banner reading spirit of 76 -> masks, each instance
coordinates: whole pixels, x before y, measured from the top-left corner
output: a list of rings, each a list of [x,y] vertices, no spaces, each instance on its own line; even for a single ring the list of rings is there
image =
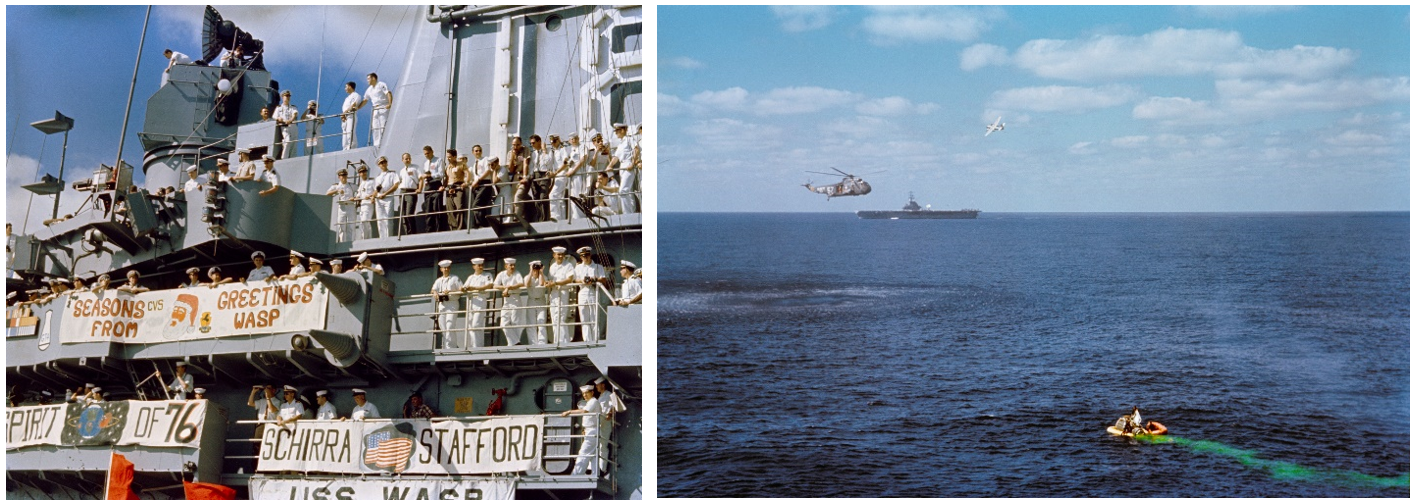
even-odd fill
[[[212,288],[202,287],[152,291],[136,294],[110,290],[99,293],[85,292],[71,295],[64,309],[60,331],[61,343],[76,343],[101,341],[144,344],[245,335],[298,331],[324,328],[328,296],[326,288],[312,277],[273,282],[232,283]]]

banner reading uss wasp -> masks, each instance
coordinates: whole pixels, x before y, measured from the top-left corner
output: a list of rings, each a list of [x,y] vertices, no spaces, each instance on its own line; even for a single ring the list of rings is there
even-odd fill
[[[383,420],[357,421],[331,421],[301,420],[284,427],[266,426],[261,442],[258,472],[287,471],[331,473],[473,475],[524,471],[538,468],[541,463],[543,420],[540,416],[518,416],[473,421]]]
[[[145,344],[241,335],[261,334],[322,329],[325,324],[327,289],[311,276],[302,279],[273,282],[230,283],[213,288],[203,287],[152,291],[137,294],[108,290],[101,293],[83,292],[69,296],[63,311],[60,334],[62,344],[100,341]]]

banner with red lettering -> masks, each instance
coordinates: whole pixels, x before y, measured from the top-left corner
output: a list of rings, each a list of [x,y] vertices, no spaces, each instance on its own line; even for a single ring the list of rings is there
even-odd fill
[[[443,421],[388,419],[361,421],[331,421],[301,420],[284,427],[266,426],[261,440],[258,472],[288,471],[357,474],[389,474],[476,475],[515,472],[541,469],[544,431],[542,416],[510,416],[479,420],[472,419]]]
[[[60,324],[60,341],[67,344],[99,341],[142,344],[323,329],[326,318],[328,293],[325,287],[311,276],[294,280],[224,284],[214,288],[202,287],[152,291],[137,294],[108,290],[100,293],[82,292],[68,297]]]

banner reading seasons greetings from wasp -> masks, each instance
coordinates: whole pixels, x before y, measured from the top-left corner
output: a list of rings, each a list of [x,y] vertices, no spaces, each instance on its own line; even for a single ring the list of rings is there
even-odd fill
[[[311,276],[302,279],[273,282],[230,283],[213,288],[202,287],[152,291],[137,294],[108,290],[101,293],[83,292],[69,296],[60,325],[60,341],[65,344],[101,341],[124,343],[145,344],[246,335],[301,331],[324,328],[328,296],[326,288]]]
[[[103,445],[139,445],[153,447],[196,447],[204,424],[206,400],[116,401],[88,405],[78,404],[66,404],[7,408],[6,413],[6,448],[11,449],[42,445],[82,446]]]
[[[534,470],[540,468],[543,446],[543,418],[539,416],[510,417],[467,421],[391,420],[347,421],[300,420],[284,427],[266,426],[261,441],[258,472],[290,471],[353,474],[403,474],[476,475]]]

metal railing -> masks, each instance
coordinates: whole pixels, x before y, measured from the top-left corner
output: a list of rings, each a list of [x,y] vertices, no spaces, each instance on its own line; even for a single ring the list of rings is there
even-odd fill
[[[529,305],[528,293],[511,294],[519,305],[507,308],[499,290],[485,290],[483,295],[486,308],[471,308],[470,300],[476,294],[463,292],[442,302],[459,308],[436,311],[435,306],[438,294],[423,294],[399,297],[396,319],[400,328],[403,319],[430,318],[434,321],[430,330],[395,330],[391,335],[432,335],[434,353],[440,354],[475,353],[498,353],[512,347],[526,351],[534,351],[603,345],[606,334],[607,309],[614,298],[601,284],[596,286],[599,295],[597,303],[578,303],[578,288],[589,288],[581,285],[566,285],[557,288],[567,289],[568,303],[559,306],[561,321],[557,322],[550,298],[554,294],[547,290],[544,304]],[[499,344],[507,330],[520,333],[526,344]],[[517,313],[520,323],[502,324],[507,311]],[[475,314],[481,316],[480,325],[473,326]],[[546,342],[540,344],[538,337],[543,329]],[[542,313],[545,317],[546,323],[535,322]],[[451,327],[441,326],[443,321],[450,321]],[[467,308],[459,309],[464,297]],[[483,344],[488,335],[492,344]],[[402,311],[418,311],[409,315]]]
[[[475,205],[475,188],[460,188],[458,197],[463,201],[462,208],[427,212],[427,196],[441,198],[440,207],[447,208],[446,190],[405,193],[401,189],[385,198],[393,215],[379,215],[376,206],[365,206],[372,209],[372,217],[363,217],[364,205],[375,205],[377,202],[355,198],[347,200],[335,199],[334,220],[337,241],[342,242],[364,239],[397,237],[428,232],[465,231],[491,226],[490,221],[478,226],[478,220],[499,219],[502,224],[523,221],[532,223],[551,221],[554,214],[563,215],[562,223],[579,223],[593,218],[625,214],[624,209],[635,209],[627,213],[641,212],[641,204],[626,205],[624,198],[631,197],[640,204],[641,191],[625,191],[605,196],[590,196],[589,200],[599,204],[605,211],[593,211],[594,216],[585,215],[571,199],[584,197],[578,194],[568,194],[564,197],[554,198],[549,197],[537,198],[521,197],[515,192],[520,182],[502,182],[495,185],[498,192],[490,197],[490,204]],[[403,200],[409,197],[415,197],[413,214],[402,214]],[[404,224],[417,230],[420,220],[422,228],[433,227],[437,230],[408,233],[404,231]],[[527,212],[527,205],[538,205],[532,212]],[[552,211],[551,205],[562,205],[559,211]],[[387,226],[386,233],[381,232],[383,224]],[[433,224],[427,223],[429,218],[435,219]],[[339,233],[339,225],[347,226]],[[352,215],[340,215],[346,211]],[[416,219],[405,223],[404,219]]]

